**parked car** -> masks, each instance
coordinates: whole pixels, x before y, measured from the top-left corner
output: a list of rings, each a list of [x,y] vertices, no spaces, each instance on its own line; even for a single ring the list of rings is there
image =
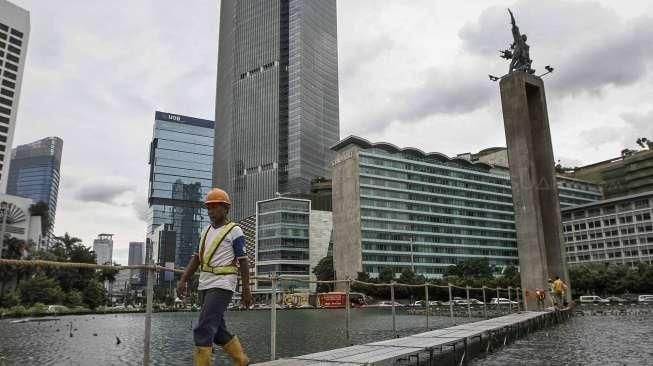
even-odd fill
[[[432,306],[439,306],[444,305],[443,302],[435,300],[436,301],[429,301],[429,305]]]
[[[476,299],[472,299],[474,298],[470,299],[470,304],[473,305],[482,305],[484,304],[483,301]]]
[[[615,296],[610,296],[605,299],[612,303],[622,303],[629,302],[629,300]]]
[[[510,299],[504,298],[492,298],[489,303],[490,304],[510,304],[517,305],[518,303],[519,302],[508,300]]]
[[[390,301],[380,301],[374,304],[368,305],[368,307],[392,307],[392,302]],[[403,307],[404,305],[395,301],[394,303],[395,307]]]
[[[653,295],[640,295],[638,298],[638,302],[640,302],[653,303]]]
[[[607,300],[595,295],[586,295],[584,296],[580,296],[580,300],[579,298],[580,303],[608,303],[611,301]]]
[[[424,307],[426,306],[426,302],[423,300],[417,300],[419,301],[415,301],[411,306],[416,307]]]
[[[49,305],[47,308],[47,312],[56,314],[62,312],[66,311],[69,309],[65,306],[61,305]]]

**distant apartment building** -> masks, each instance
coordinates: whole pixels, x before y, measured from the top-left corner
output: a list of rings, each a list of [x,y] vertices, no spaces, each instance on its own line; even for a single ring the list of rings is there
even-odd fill
[[[9,153],[12,147],[19,103],[20,94],[30,31],[30,16],[29,12],[5,0],[0,0],[0,131],[0,193],[6,192],[9,173],[10,161]]]
[[[607,199],[646,192],[653,191],[653,150],[648,149],[639,151],[612,159],[576,168],[569,175],[575,178],[594,182],[602,185],[604,190],[604,195]]]
[[[97,239],[93,240],[93,249],[96,255],[96,263],[101,264],[109,264],[113,263],[113,243],[112,234],[103,233],[98,235]]]
[[[174,232],[176,236],[175,244],[174,263],[176,267],[186,267],[200,240],[201,230],[209,224],[208,212],[204,206],[204,199],[212,184],[214,122],[207,120],[157,111],[155,115],[153,138],[151,145],[149,162],[150,168],[148,202],[149,206],[148,229],[148,239],[157,240],[155,230],[165,224],[169,225],[168,232]]]
[[[7,190],[8,194],[32,199],[36,203],[42,202],[48,205],[48,218],[50,222],[50,229],[46,236],[51,238],[55,220],[60,179],[60,169],[62,156],[63,140],[58,137],[48,137],[31,143],[18,146],[12,150]]]
[[[469,258],[486,258],[498,271],[509,265],[518,265],[512,194],[508,167],[473,160],[471,154],[451,158],[438,152],[426,153],[416,148],[400,148],[389,143],[372,143],[360,137],[350,136],[334,146],[336,157],[332,163],[333,175],[333,251],[337,278],[355,277],[361,270],[376,277],[384,267],[392,268],[397,274],[407,268],[427,277],[441,277],[448,267]],[[561,207],[592,202],[602,198],[599,187],[591,183],[558,178]],[[493,156],[498,162],[502,161],[500,156]]]
[[[284,281],[279,284],[279,288],[297,290],[315,290],[315,284],[309,284],[306,280],[315,280],[313,270],[322,258],[327,255],[331,235],[332,223],[332,212],[311,210],[311,200],[280,197],[278,198],[257,202],[256,240],[255,255],[257,276],[265,276],[275,273],[279,275],[304,281]],[[256,289],[262,291],[271,289],[271,282],[258,279]]]
[[[41,249],[44,241],[42,235],[41,216],[31,216],[30,209],[34,201],[27,198],[4,194],[0,194],[0,236],[16,238],[28,242],[32,242],[37,249]]]
[[[632,266],[642,263],[653,263],[653,191],[604,200],[588,204],[562,209],[563,231],[567,263],[573,265],[590,263],[621,264]]]

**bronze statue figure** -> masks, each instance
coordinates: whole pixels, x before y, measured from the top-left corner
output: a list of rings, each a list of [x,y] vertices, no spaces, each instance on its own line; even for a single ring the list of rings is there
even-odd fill
[[[524,34],[520,34],[519,28],[516,24],[514,16],[510,9],[507,9],[510,15],[512,27],[513,41],[509,49],[500,51],[501,57],[506,59],[511,60],[508,73],[518,70],[532,74],[536,71],[531,68],[532,61],[529,55],[529,47],[526,41],[528,37]]]

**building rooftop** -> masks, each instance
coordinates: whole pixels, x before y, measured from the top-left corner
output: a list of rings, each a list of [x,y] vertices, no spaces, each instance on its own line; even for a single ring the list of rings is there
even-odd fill
[[[653,196],[653,191],[646,192],[635,194],[618,197],[608,199],[580,205],[564,208],[560,210],[564,212],[567,211],[573,211],[579,209],[583,209],[595,206],[597,206],[625,201],[634,200],[639,198],[643,198]]]
[[[440,152],[425,152],[419,148],[409,147],[401,148],[391,143],[385,142],[379,142],[373,143],[364,138],[353,135],[350,135],[337,143],[330,148],[333,150],[338,151],[350,145],[355,145],[366,149],[375,148],[384,150],[390,153],[408,153],[423,158],[432,159],[441,162],[450,162],[457,163],[463,166],[480,169],[488,170],[492,168],[492,166],[486,163],[480,162],[472,162],[466,159],[457,157],[452,158]]]

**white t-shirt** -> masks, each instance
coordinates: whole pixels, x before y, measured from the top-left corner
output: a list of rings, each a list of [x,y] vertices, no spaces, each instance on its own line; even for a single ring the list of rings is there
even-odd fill
[[[247,257],[244,253],[244,237],[241,227],[235,226],[226,236],[213,255],[209,263],[212,266],[225,266],[233,263],[236,256],[236,251],[243,251],[242,256]],[[212,273],[201,271],[201,264],[199,265],[200,274],[198,290],[204,290],[212,288],[219,288],[235,292],[237,284],[237,275],[233,274],[225,275],[216,275]],[[215,228],[211,225],[206,236],[205,243],[205,250],[207,250],[220,231],[221,227]],[[233,248],[235,244],[240,248]],[[197,247],[201,246],[201,242]]]

